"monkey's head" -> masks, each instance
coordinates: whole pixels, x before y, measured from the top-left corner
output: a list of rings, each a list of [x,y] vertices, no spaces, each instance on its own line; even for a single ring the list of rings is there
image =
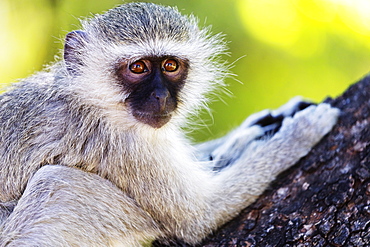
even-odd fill
[[[64,59],[71,83],[76,91],[82,95],[84,99],[106,110],[114,117],[116,121],[131,125],[139,123],[156,128],[160,128],[168,123],[172,119],[181,119],[189,113],[194,111],[205,102],[205,95],[216,85],[221,85],[227,70],[224,65],[218,62],[220,56],[225,50],[224,41],[218,36],[210,36],[207,29],[199,29],[196,20],[193,16],[183,16],[174,8],[161,6],[149,3],[129,3],[110,10],[87,21],[83,21],[83,31],[74,31],[67,34],[64,52]]]

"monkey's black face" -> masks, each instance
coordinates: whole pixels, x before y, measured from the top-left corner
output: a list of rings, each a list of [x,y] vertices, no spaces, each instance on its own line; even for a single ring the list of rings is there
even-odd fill
[[[125,92],[130,93],[125,102],[136,119],[141,122],[149,125],[155,128],[159,128],[166,124],[171,118],[178,105],[179,99],[178,95],[184,85],[188,70],[188,62],[175,57],[150,57],[138,60],[132,63],[124,62],[120,63],[117,70],[120,80]]]

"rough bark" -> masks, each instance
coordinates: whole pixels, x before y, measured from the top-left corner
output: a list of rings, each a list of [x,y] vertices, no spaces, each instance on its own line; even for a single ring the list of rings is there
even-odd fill
[[[345,246],[370,246],[370,75],[352,86],[339,98],[325,100],[343,111],[337,125],[313,150],[296,165],[279,176],[276,180],[255,203],[248,207],[236,218],[225,225],[203,242],[202,246]]]

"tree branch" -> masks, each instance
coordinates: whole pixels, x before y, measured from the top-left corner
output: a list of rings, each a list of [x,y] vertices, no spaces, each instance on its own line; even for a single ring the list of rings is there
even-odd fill
[[[203,242],[202,246],[300,246],[343,246],[369,246],[370,242],[370,104],[370,75],[349,88],[343,95],[333,100],[328,98],[327,102],[342,110],[342,114],[337,125],[313,150],[296,165],[279,176],[276,180],[255,203],[248,207],[236,218],[225,225]]]

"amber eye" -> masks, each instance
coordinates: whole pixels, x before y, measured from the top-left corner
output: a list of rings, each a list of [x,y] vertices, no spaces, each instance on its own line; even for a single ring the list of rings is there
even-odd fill
[[[129,66],[130,71],[137,74],[143,73],[148,71],[148,70],[144,62],[142,61],[137,61],[133,63]]]
[[[177,70],[178,68],[178,62],[176,60],[172,59],[168,59],[168,61],[167,59],[163,65],[163,70],[169,72],[173,72]]]

